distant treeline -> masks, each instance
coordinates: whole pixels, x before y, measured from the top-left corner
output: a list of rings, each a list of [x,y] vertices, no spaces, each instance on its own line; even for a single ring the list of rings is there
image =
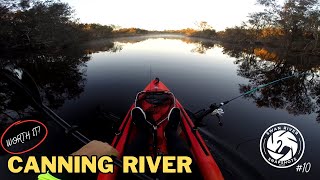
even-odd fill
[[[0,0],[0,50],[13,49],[57,49],[71,46],[80,42],[96,39],[124,36],[132,36],[150,34],[175,34],[219,40],[225,42],[242,45],[246,44],[263,45],[274,47],[284,48],[295,51],[319,55],[320,51],[319,34],[320,36],[320,2],[317,0],[286,0],[281,5],[274,0],[256,0],[259,4],[265,6],[265,11],[250,14],[248,21],[239,26],[228,28],[223,31],[216,32],[207,22],[203,21],[196,23],[197,29],[190,28],[178,30],[152,31],[136,28],[121,28],[115,25],[85,24],[79,23],[73,16],[73,11],[67,3],[63,3],[57,0]]]
[[[89,40],[114,37],[131,36],[150,34],[158,33],[181,34],[189,36],[211,38],[216,35],[216,31],[205,22],[198,23],[199,30],[189,29],[160,31],[149,31],[138,28],[120,28],[119,26],[111,25],[103,25],[94,23],[88,24],[79,23],[78,20],[73,17],[73,10],[67,3],[63,3],[57,0],[0,0],[0,51],[19,49],[24,50],[28,49],[33,50],[38,50],[47,49],[52,50],[61,49],[81,43]]]
[[[136,28],[120,29],[118,27],[110,25],[90,24],[86,24],[78,23],[76,19],[73,16],[73,11],[67,3],[63,3],[59,1],[51,0],[44,1],[38,0],[0,0],[0,51],[11,49],[30,49],[34,50],[43,49],[55,49],[64,48],[75,44],[79,44],[79,42],[95,39],[138,34],[147,34],[146,30]]]
[[[186,28],[188,29],[174,30],[166,30],[159,33],[172,34],[180,34],[188,36],[193,37],[207,38],[212,39],[216,38],[217,33],[216,32],[214,29],[197,30],[191,28]]]
[[[196,23],[197,28],[196,29],[192,28],[189,28],[177,30],[167,30],[155,32],[157,33],[174,34],[179,34],[191,37],[196,37],[212,39],[216,38],[217,32],[216,34],[216,30],[205,21],[201,21]]]

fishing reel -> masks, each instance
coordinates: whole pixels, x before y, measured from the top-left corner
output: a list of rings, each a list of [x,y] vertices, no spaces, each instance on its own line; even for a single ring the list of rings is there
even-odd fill
[[[224,105],[223,103],[217,104],[215,103],[210,105],[209,109],[203,109],[199,111],[194,114],[195,116],[195,126],[197,127],[204,126],[206,125],[202,122],[204,118],[205,117],[210,114],[213,116],[216,116],[218,118],[218,122],[221,127],[223,124],[221,120],[222,115],[223,117],[224,111],[224,110],[220,107]]]
[[[218,119],[218,122],[221,127],[223,124],[221,121],[221,117],[223,116],[224,112],[225,111],[221,108],[218,108],[214,110],[211,112],[212,117],[213,116],[215,115]]]

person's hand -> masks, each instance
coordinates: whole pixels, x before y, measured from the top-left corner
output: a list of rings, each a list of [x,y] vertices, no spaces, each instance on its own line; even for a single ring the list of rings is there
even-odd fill
[[[93,140],[75,152],[70,155],[85,155],[89,157],[93,156],[94,154],[98,158],[102,156],[107,155],[112,156],[110,155],[117,156],[118,154],[117,150],[107,143],[101,142],[102,141]]]

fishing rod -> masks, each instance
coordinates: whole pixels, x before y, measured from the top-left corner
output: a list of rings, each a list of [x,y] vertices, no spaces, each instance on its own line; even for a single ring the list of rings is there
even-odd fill
[[[265,179],[261,172],[257,170],[253,164],[249,161],[240,153],[237,150],[240,144],[236,146],[236,150],[227,144],[221,139],[208,131],[200,127],[205,125],[202,122],[203,118],[210,114],[217,116],[219,121],[219,125],[222,126],[221,117],[224,112],[221,107],[231,102],[244,96],[255,92],[261,89],[279,82],[285,80],[295,77],[299,77],[301,75],[306,73],[302,73],[300,74],[296,74],[284,77],[256,87],[239,95],[222,102],[218,104],[215,103],[210,105],[209,109],[203,109],[195,113],[190,112],[193,118],[195,127],[194,126],[194,130],[198,130],[200,132],[207,138],[211,140],[215,146],[215,150],[214,152],[216,157],[223,159],[221,163],[226,167],[227,171],[231,170],[231,172],[236,173],[230,178],[232,179],[236,177],[244,177],[244,179]],[[251,141],[256,139],[250,139]]]
[[[299,77],[300,75],[307,74],[305,73],[297,74],[299,73],[295,74],[281,78],[265,84],[259,86],[248,91],[244,93],[234,97],[228,100],[222,102],[218,104],[216,103],[211,104],[208,109],[204,109],[197,111],[199,112],[194,113],[195,115],[195,123],[194,121],[195,127],[204,126],[202,123],[203,118],[210,114],[212,115],[216,115],[217,116],[219,125],[222,126],[221,118],[224,113],[223,109],[221,107],[229,103],[246,95],[251,94],[261,89],[266,87],[277,83],[294,77]]]
[[[69,124],[55,113],[48,107],[42,102],[42,100],[38,85],[37,84],[30,74],[26,71],[21,69],[22,70],[16,70],[15,68],[15,72],[12,72],[17,76],[15,77],[6,72],[1,72],[0,74],[2,74],[11,82],[24,91],[25,94],[31,99],[35,106],[48,116],[48,117],[54,121],[64,129],[66,134],[70,134],[76,138],[78,140],[85,145],[86,144],[88,144],[91,140],[82,134],[77,130],[77,126],[72,126]],[[144,174],[140,174],[134,173],[132,174],[142,180],[151,180],[154,179]],[[122,161],[115,156],[111,155],[113,156],[111,156],[113,160],[115,165],[121,168],[123,167],[122,162]],[[22,82],[23,78],[24,77],[29,78],[28,81],[32,86],[28,88],[29,87]],[[33,88],[33,91],[29,90]]]

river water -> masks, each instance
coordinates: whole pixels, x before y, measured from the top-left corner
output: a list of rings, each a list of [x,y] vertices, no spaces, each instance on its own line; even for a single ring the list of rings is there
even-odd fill
[[[175,36],[152,36],[148,37],[120,38],[107,41],[103,40],[91,42],[81,47],[66,50],[62,53],[51,52],[44,54],[30,54],[22,56],[7,56],[2,58],[3,64],[17,64],[27,69],[35,78],[48,105],[70,124],[79,125],[79,129],[91,139],[96,139],[108,142],[112,141],[114,131],[122,121],[109,121],[105,114],[111,113],[123,119],[134,100],[136,93],[144,88],[150,80],[159,77],[175,95],[185,108],[193,112],[206,107],[213,103],[219,103],[232,98],[252,88],[295,73],[308,73],[262,89],[257,92],[238,99],[223,107],[225,113],[222,118],[223,126],[219,125],[216,116],[207,117],[204,122],[206,126],[202,128],[221,140],[234,151],[240,154],[268,179],[318,179],[320,164],[318,152],[320,152],[319,135],[320,130],[319,117],[319,97],[320,93],[319,72],[320,64],[315,57],[292,56],[284,53],[280,50],[267,49],[262,47],[240,47],[228,44],[222,44],[208,40]],[[270,166],[261,156],[259,145],[261,135],[270,126],[277,123],[288,123],[299,129],[305,139],[305,150],[303,156],[297,164],[289,168],[281,169]],[[61,129],[48,120],[49,134],[45,142],[38,148],[24,155],[39,155],[69,154],[81,146],[70,137],[63,134]],[[19,118],[46,118],[33,112],[22,98],[17,98],[6,91],[0,97],[4,98],[1,105],[1,120],[4,127]],[[1,174],[5,179],[34,178],[35,175],[13,175],[8,172],[6,164],[9,154],[2,153],[0,160]],[[312,166],[309,173],[296,172],[296,165],[310,162]],[[208,144],[211,148],[215,149],[215,141],[208,139]]]

